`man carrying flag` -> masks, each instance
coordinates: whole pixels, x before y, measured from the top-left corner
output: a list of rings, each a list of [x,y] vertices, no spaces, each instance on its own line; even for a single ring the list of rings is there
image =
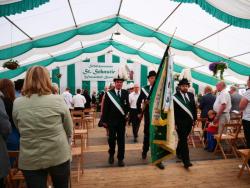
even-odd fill
[[[178,143],[176,151],[177,158],[181,159],[184,163],[184,167],[187,169],[192,166],[192,163],[190,162],[188,145],[187,140],[187,138],[190,133],[195,122],[197,118],[197,114],[194,96],[192,93],[188,92],[189,84],[188,80],[184,77],[183,79],[179,81],[178,88],[179,86],[179,91],[173,96],[175,121],[176,129],[178,136]]]
[[[148,78],[149,85],[142,87],[139,97],[137,101],[137,108],[140,114],[139,113],[139,118],[142,119],[143,114],[144,116],[144,139],[143,144],[142,159],[146,159],[147,157],[147,153],[149,149],[150,141],[150,127],[149,108],[149,95],[150,91],[152,88],[155,81],[156,73],[155,71],[150,71],[147,78]],[[161,162],[156,164],[158,168],[163,169],[164,169],[164,165]]]

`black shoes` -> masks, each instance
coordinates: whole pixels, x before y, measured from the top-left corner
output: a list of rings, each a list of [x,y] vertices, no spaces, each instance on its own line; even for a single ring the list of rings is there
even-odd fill
[[[125,165],[126,164],[122,161],[124,160],[118,160],[118,166],[120,167],[124,167]]]
[[[142,158],[144,161],[147,157],[147,153],[143,152],[142,153]]]
[[[161,161],[160,163],[156,164],[157,167],[162,170],[166,168],[165,167]]]
[[[109,161],[108,159],[109,164],[114,164],[114,156],[109,156]]]
[[[194,165],[190,162],[185,164],[184,163],[184,168],[186,169],[190,169],[188,168]]]

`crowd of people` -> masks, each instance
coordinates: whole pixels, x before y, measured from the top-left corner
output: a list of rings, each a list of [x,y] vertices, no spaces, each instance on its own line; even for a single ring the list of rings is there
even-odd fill
[[[82,110],[90,107],[98,101],[95,92],[90,96],[87,90],[77,89],[76,95],[72,96],[68,87],[60,96],[58,85],[51,82],[48,70],[40,66],[34,66],[29,69],[26,74],[25,79],[13,82],[7,79],[0,79],[0,188],[4,187],[4,177],[6,177],[9,169],[13,164],[15,159],[9,159],[7,150],[12,150],[19,151],[18,165],[24,175],[28,188],[39,187],[46,187],[47,177],[50,174],[55,188],[64,188],[68,187],[69,180],[71,155],[70,150],[70,139],[72,135],[73,124],[69,110]],[[204,130],[204,142],[207,144],[206,149],[210,152],[214,150],[215,146],[214,134],[223,132],[223,125],[229,122],[231,117],[237,116],[242,113],[242,122],[247,143],[247,147],[250,149],[250,77],[247,82],[247,89],[243,95],[240,95],[236,86],[231,86],[230,91],[226,91],[226,83],[222,81],[216,85],[216,92],[209,85],[205,88],[203,96],[196,103],[195,96],[190,89],[190,82],[184,78],[178,82],[177,90],[173,97],[176,130],[178,135],[178,143],[176,151],[177,158],[182,161],[186,169],[192,166],[189,155],[187,138],[196,122],[197,118],[197,108],[201,110],[202,125]],[[125,149],[125,131],[127,122],[132,124],[133,135],[134,143],[138,142],[138,132],[142,118],[144,118],[144,134],[142,151],[141,155],[142,159],[146,159],[150,147],[149,130],[150,125],[149,108],[150,92],[155,81],[156,75],[156,71],[150,71],[147,78],[149,84],[140,88],[138,84],[131,84],[128,90],[123,89],[124,78],[119,75],[114,78],[114,85],[105,88],[105,91],[99,94],[99,99],[101,107],[101,115],[99,125],[107,129],[109,152],[108,164],[114,165],[114,160],[116,142],[118,146],[117,158],[118,160],[118,166],[122,167],[126,164],[124,163]],[[166,167],[160,162],[155,165],[162,170]]]

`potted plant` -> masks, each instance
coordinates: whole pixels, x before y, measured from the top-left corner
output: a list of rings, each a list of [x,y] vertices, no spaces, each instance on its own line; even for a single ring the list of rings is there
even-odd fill
[[[16,60],[11,59],[9,60],[4,63],[3,64],[3,68],[7,68],[11,70],[14,70],[18,68],[19,66],[18,61]]]
[[[179,81],[180,74],[177,73],[173,75],[174,82],[175,81]]]
[[[220,78],[221,80],[225,79],[223,77],[224,70],[228,68],[227,67],[226,63],[220,62],[213,62],[215,63],[211,63],[209,66],[209,70],[213,72],[213,77],[214,75],[217,79],[217,75],[220,70]]]

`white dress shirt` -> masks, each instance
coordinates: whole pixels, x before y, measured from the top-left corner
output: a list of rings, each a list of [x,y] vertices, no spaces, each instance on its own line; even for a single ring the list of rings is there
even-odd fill
[[[65,102],[66,102],[67,105],[70,110],[72,107],[72,94],[68,91],[64,91],[62,94],[63,97]]]
[[[140,92],[137,93],[133,92],[129,94],[129,100],[130,108],[135,109],[137,108],[137,104],[136,106],[138,98],[140,94]]]
[[[226,107],[224,111],[222,111],[226,113],[230,112],[231,106],[231,98],[229,93],[224,89],[225,90],[223,90],[217,94],[215,102],[213,106],[214,111],[216,111],[218,113],[222,104],[226,104]]]
[[[79,107],[84,108],[85,106],[86,101],[85,97],[80,94],[78,94],[74,96],[73,99],[73,103],[74,107]]]
[[[115,92],[118,97],[118,90],[120,93],[120,98],[121,96],[121,90],[119,90],[115,89]]]
[[[243,116],[242,119],[249,121],[250,121],[250,89],[248,89],[243,95],[243,97],[247,99],[248,101],[247,107],[245,108],[243,112]]]
[[[185,102],[191,102],[190,101],[190,100],[187,93],[184,93],[180,92]],[[189,100],[187,101],[185,100],[184,96],[185,94],[185,97]]]

